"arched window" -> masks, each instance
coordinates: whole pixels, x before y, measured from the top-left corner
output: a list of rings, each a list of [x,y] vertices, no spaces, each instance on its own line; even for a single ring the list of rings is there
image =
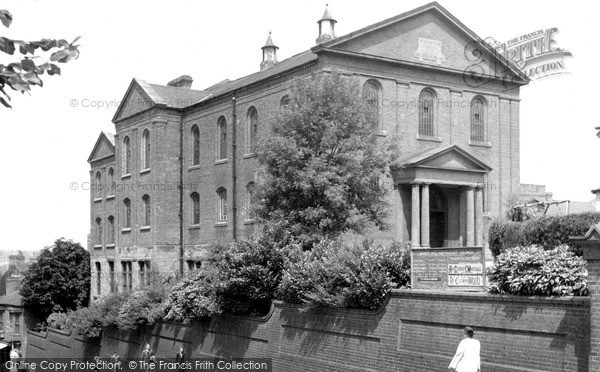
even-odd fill
[[[368,80],[363,87],[363,96],[367,105],[367,108],[374,122],[374,127],[380,130],[383,130],[383,127],[381,117],[381,87],[376,81],[372,80]]]
[[[109,185],[110,189],[108,193],[108,194],[112,196],[115,194],[116,184],[114,174],[114,170],[111,166],[108,171]]]
[[[101,294],[101,280],[102,276],[101,267],[101,263],[99,262],[95,262],[96,272],[96,294],[99,295]]]
[[[115,243],[115,223],[114,216],[109,216],[108,219],[108,237],[107,244],[112,245],[116,244]]]
[[[217,211],[218,217],[217,221],[220,222],[226,222],[227,220],[227,193],[226,189],[222,188],[221,188],[217,190]]]
[[[258,129],[258,113],[255,107],[250,107],[247,114],[246,133],[246,154],[251,154],[254,152],[255,148]]]
[[[200,198],[198,193],[196,192],[195,192],[191,194],[192,206],[192,213],[191,217],[192,221],[192,225],[196,225],[200,224]]]
[[[124,216],[125,214],[124,223],[124,228],[131,228],[131,203],[130,199],[126,198],[125,200],[124,198]]]
[[[227,123],[225,118],[222,116],[218,119],[217,126],[217,160],[227,159]]]
[[[144,206],[143,219],[144,223],[143,226],[151,226],[151,207],[150,198],[147,194],[142,197],[143,204]]]
[[[285,95],[281,98],[280,103],[280,109],[284,109],[289,108],[290,102],[290,97],[287,95]]]
[[[145,170],[150,168],[150,133],[148,129],[145,129],[142,136],[141,151],[141,170]]]
[[[255,218],[255,214],[253,209],[254,205],[254,199],[255,183],[253,182],[249,182],[246,187],[245,204],[246,220],[254,220]]]
[[[95,194],[95,198],[97,199],[101,199],[102,197],[102,180],[101,173],[99,170],[96,174],[95,179],[95,188],[96,186]]]
[[[193,125],[191,130],[192,138],[191,149],[192,147],[192,166],[195,166],[200,164],[200,133],[199,129],[197,125]]]
[[[419,97],[419,102],[418,106],[419,112],[419,135],[430,136],[435,136],[434,125],[435,112],[434,109],[434,101],[435,97],[432,91],[428,89],[424,89],[421,93]]]
[[[129,137],[126,136],[123,141],[123,152],[122,156],[123,162],[123,174],[126,175],[130,174],[131,166],[131,152],[130,141]]]
[[[470,137],[472,141],[485,141],[485,132],[486,110],[486,103],[483,98],[479,97],[475,97],[471,103],[471,135]]]
[[[100,217],[96,218],[96,245],[102,245],[102,238],[103,234],[102,227],[102,221]]]

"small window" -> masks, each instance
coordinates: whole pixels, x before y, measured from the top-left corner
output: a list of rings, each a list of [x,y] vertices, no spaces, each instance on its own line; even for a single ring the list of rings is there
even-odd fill
[[[380,129],[378,130],[383,130],[383,127],[381,117],[381,87],[377,82],[373,80],[369,80],[364,84],[363,89],[363,96],[365,100],[369,114],[373,121],[374,127]]]
[[[102,197],[102,178],[101,173],[99,170],[96,174],[95,179],[95,189],[96,187],[95,194],[95,198],[97,199],[101,199]]]
[[[123,288],[123,292],[131,292],[132,288],[132,262],[130,261],[123,261],[121,262],[122,266]]]
[[[108,193],[108,194],[112,196],[115,195],[116,185],[114,174],[114,170],[111,166],[108,171],[109,185],[110,189]]]
[[[103,232],[102,229],[102,222],[101,218],[96,218],[96,231],[95,244],[101,246],[103,242],[102,241]]]
[[[485,141],[485,130],[486,108],[486,104],[484,100],[480,97],[475,97],[471,103],[471,135],[470,137],[472,141]]]
[[[217,159],[220,160],[227,159],[227,147],[228,143],[227,132],[227,123],[225,118],[221,116],[218,120],[217,125]]]
[[[251,221],[255,219],[254,206],[254,199],[255,183],[253,182],[249,182],[246,187],[245,204],[245,208],[246,220]]]
[[[149,195],[144,195],[142,198],[143,203],[144,207],[144,214],[143,216],[144,226],[151,226],[151,206],[150,199]]]
[[[150,133],[148,129],[145,129],[142,136],[141,151],[141,170],[145,170],[150,168]]]
[[[246,132],[246,154],[250,154],[254,153],[256,144],[258,128],[258,113],[255,107],[251,107],[248,111],[247,115]]]
[[[138,262],[139,268],[139,279],[140,287],[142,288],[146,287],[150,285],[150,261],[140,261]]]
[[[116,289],[115,282],[115,265],[114,261],[108,261],[109,269],[109,277],[110,293],[115,293]]]
[[[125,214],[124,223],[124,228],[131,228],[131,222],[132,224],[131,217],[131,203],[130,199],[126,198],[124,201],[124,216]]]
[[[123,141],[123,174],[125,175],[129,175],[131,170],[131,152],[130,141],[129,137],[126,136]]]
[[[222,188],[217,191],[217,210],[218,216],[217,221],[220,222],[226,222],[227,220],[227,193],[226,189]]]
[[[108,235],[107,244],[112,245],[116,244],[115,243],[115,221],[114,216],[109,216],[108,219]]]
[[[191,145],[192,149],[192,166],[195,166],[200,164],[200,134],[199,129],[197,125],[193,125],[191,132],[192,136],[192,141]]]
[[[101,263],[99,262],[95,262],[96,274],[96,293],[97,295],[101,295],[101,280],[102,276],[101,267]]]
[[[19,312],[12,312],[14,313],[10,313],[10,319],[12,326],[13,336],[17,336],[21,334],[21,318],[22,314]]]
[[[198,193],[195,192],[191,194],[192,206],[192,225],[196,225],[200,224],[200,198]]]
[[[435,116],[434,107],[434,94],[428,89],[426,89],[421,92],[419,99],[419,103],[418,107],[419,111],[419,134],[426,136],[434,136],[434,114]]]

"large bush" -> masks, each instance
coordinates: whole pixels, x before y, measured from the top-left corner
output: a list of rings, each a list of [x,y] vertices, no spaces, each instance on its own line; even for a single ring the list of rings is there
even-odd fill
[[[546,250],[539,246],[519,247],[508,249],[497,257],[497,261],[488,274],[488,289],[490,293],[508,294],[528,296],[539,295],[546,296],[550,295],[557,296],[563,296],[567,295],[580,296],[588,295],[586,262],[581,257],[577,257],[567,246],[562,245],[551,250]]]
[[[585,212],[587,213],[565,215],[561,216],[546,216],[523,222],[516,222],[501,220],[492,221],[489,231],[489,242],[492,253],[496,256],[505,251],[506,249],[518,246],[538,245],[547,249],[551,249],[557,246],[570,244],[569,237],[574,236],[583,235],[591,226],[600,222],[600,213],[596,212]],[[572,247],[573,251],[578,255],[582,255],[579,247]]]
[[[278,292],[278,297],[287,302],[303,304],[309,307],[352,308],[374,309],[380,307],[391,289],[410,285],[410,256],[408,246],[397,241],[387,246],[366,240],[359,244],[346,244],[339,240],[323,240],[310,251],[303,252],[297,251],[295,255],[290,256]]]

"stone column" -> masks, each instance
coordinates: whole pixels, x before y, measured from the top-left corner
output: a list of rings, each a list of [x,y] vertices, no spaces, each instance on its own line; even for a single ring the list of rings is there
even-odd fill
[[[429,204],[429,184],[423,184],[421,188],[421,247],[426,248],[430,248],[430,222],[429,213],[430,209]]]
[[[466,194],[467,202],[466,231],[467,238],[466,247],[473,247],[475,243],[474,239],[475,231],[474,224],[475,220],[474,205],[474,190],[471,185],[467,190]]]
[[[483,237],[483,190],[480,186],[476,189],[475,222],[475,246],[484,246]]]
[[[411,205],[412,209],[411,220],[411,245],[414,249],[420,247],[420,194],[420,188],[419,184],[412,184],[412,201]]]

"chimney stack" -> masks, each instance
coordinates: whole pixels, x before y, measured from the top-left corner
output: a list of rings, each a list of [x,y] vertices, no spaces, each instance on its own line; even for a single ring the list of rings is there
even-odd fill
[[[193,81],[192,77],[188,75],[183,75],[179,77],[172,80],[168,82],[167,86],[186,88],[191,89],[191,88]]]

